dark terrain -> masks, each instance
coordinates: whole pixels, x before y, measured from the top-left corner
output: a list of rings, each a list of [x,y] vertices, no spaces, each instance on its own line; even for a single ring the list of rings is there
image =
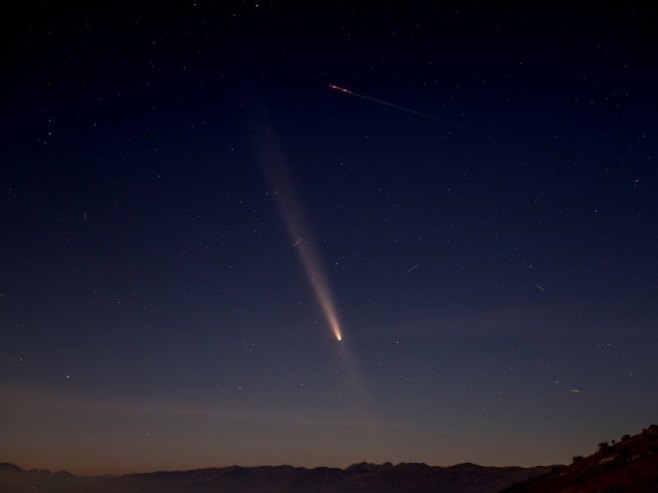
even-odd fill
[[[551,473],[534,479],[524,484],[511,487],[504,493],[592,493],[596,492],[615,493],[658,493],[658,425],[652,425],[639,434],[631,437],[626,435],[618,442],[610,443],[606,442],[600,443],[598,452],[586,457],[574,457],[572,465],[555,467]]]
[[[82,491],[89,493],[247,493],[482,493],[495,493],[511,485],[546,473],[551,468],[485,467],[468,463],[447,467],[433,467],[418,463],[388,464],[377,465],[366,463],[355,464],[345,469],[329,468],[296,468],[288,466],[266,467],[234,467],[205,469],[177,472],[159,472],[116,476],[82,477],[63,472],[52,473],[44,470],[23,471],[13,464],[0,464],[0,492],[7,493],[34,491],[49,493],[66,493]]]
[[[24,470],[10,463],[0,463],[0,493],[14,493],[32,491],[48,493],[80,492],[93,493],[352,493],[518,493],[641,493],[658,492],[658,426],[653,425],[634,436],[625,435],[619,442],[601,442],[598,451],[587,457],[574,457],[571,465],[564,466],[523,468],[519,467],[488,467],[467,463],[446,467],[435,467],[420,463],[382,464],[359,463],[344,469],[322,467],[310,469],[287,466],[243,467],[236,466],[185,471],[148,473],[91,477],[76,476],[64,471],[54,473],[46,470]]]

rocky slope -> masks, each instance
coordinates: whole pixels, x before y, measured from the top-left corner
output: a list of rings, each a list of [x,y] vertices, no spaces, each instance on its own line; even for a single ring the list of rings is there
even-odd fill
[[[604,442],[600,444],[597,452],[587,457],[574,457],[573,463],[567,466],[555,467],[551,473],[505,490],[508,493],[593,493],[597,492],[614,493],[658,493],[658,425],[653,425],[633,437],[626,435],[618,442],[610,443]]]

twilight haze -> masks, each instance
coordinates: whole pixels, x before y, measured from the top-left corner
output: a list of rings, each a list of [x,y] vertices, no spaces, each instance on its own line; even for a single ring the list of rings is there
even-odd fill
[[[386,6],[379,2],[332,2],[295,8],[274,2],[197,0],[124,7],[94,1],[80,9],[32,1],[4,21],[2,51],[1,243],[0,252],[0,458],[22,466],[97,473],[239,465],[345,466],[353,462],[418,461],[441,466],[467,461],[490,465],[532,465],[568,462],[573,455],[590,453],[592,445],[658,421],[658,91],[658,36],[651,2],[573,9],[556,7],[497,8],[469,2],[414,2],[415,7]]]

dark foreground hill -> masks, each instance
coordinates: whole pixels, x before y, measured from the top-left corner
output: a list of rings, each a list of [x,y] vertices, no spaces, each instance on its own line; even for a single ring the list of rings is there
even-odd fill
[[[592,493],[596,492],[615,493],[658,493],[658,425],[653,425],[633,437],[625,436],[618,442],[610,444],[606,442],[601,443],[597,452],[587,457],[575,457],[572,465],[555,467],[551,473],[531,480],[524,484],[511,487],[504,493]]]
[[[63,472],[53,473],[41,470],[24,471],[11,464],[0,464],[0,493],[11,493],[35,491],[46,493],[71,493],[76,492],[97,493],[302,493],[495,493],[515,483],[519,483],[548,472],[551,468],[486,467],[468,463],[447,467],[432,467],[424,464],[408,463],[393,465],[388,463],[380,465],[359,463],[345,469],[329,468],[296,468],[288,466],[246,468],[237,466],[176,472],[159,472],[118,476],[82,477]]]

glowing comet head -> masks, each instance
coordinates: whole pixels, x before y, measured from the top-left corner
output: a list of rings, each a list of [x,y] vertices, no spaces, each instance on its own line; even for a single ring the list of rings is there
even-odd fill
[[[333,333],[338,341],[342,341],[342,331],[338,320],[337,311],[334,304],[323,272],[318,261],[314,256],[312,249],[306,249],[299,252],[303,264],[307,272],[321,309]]]

